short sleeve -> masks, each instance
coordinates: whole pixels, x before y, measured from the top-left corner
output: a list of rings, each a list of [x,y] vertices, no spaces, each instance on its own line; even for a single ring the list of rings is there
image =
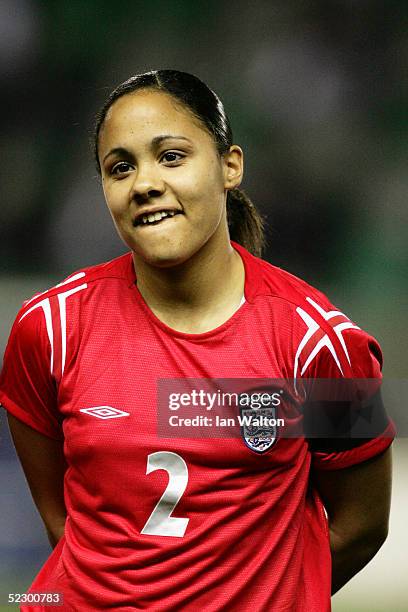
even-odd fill
[[[330,350],[326,349],[320,352],[309,375],[317,379],[334,379],[349,378],[354,380],[348,382],[352,383],[359,400],[352,403],[352,410],[366,402],[369,388],[371,397],[368,404],[371,410],[376,410],[375,419],[370,420],[376,424],[374,436],[344,440],[342,444],[336,444],[334,440],[323,440],[324,444],[319,445],[318,440],[311,441],[312,457],[312,463],[315,469],[328,470],[347,468],[370,459],[384,452],[391,444],[395,435],[395,427],[386,414],[385,409],[382,403],[380,390],[382,376],[381,372],[383,360],[381,348],[375,338],[359,328],[355,326],[347,329],[341,334],[342,341],[337,353],[333,350],[334,342]],[[366,379],[368,384],[363,384]]]
[[[37,308],[30,312],[23,308],[17,317],[11,332],[5,353],[2,371],[0,377],[0,402],[5,409],[18,419],[39,432],[51,438],[59,440],[63,438],[61,424],[58,411],[56,385],[51,373],[52,365],[52,352],[50,340],[47,331],[45,312],[42,308]]]

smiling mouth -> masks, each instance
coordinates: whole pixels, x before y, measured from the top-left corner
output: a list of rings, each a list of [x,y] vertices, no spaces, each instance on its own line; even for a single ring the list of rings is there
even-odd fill
[[[134,226],[140,226],[147,225],[145,226],[153,225],[157,225],[164,220],[162,219],[171,218],[181,213],[181,211],[171,210],[165,211],[158,211],[154,213],[149,213],[138,217],[134,222]]]

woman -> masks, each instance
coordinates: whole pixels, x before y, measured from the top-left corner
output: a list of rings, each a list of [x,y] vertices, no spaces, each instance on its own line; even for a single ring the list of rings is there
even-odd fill
[[[222,379],[380,378],[381,353],[377,343],[332,306],[325,296],[300,280],[258,258],[262,244],[262,222],[251,202],[238,189],[243,173],[243,152],[234,142],[221,101],[195,76],[165,69],[133,77],[113,91],[99,115],[95,135],[95,153],[106,200],[117,230],[130,252],[116,260],[77,272],[58,286],[26,302],[16,320],[7,348],[1,382],[1,401],[8,412],[12,435],[35,500],[55,549],[32,585],[31,592],[61,592],[64,610],[257,610],[321,612],[330,609],[330,591],[335,592],[369,561],[385,540],[389,513],[391,424],[385,423],[378,436],[345,444],[264,435],[261,448],[254,437],[224,439],[215,444],[212,438],[158,437],[156,412],[158,382],[162,379]]]

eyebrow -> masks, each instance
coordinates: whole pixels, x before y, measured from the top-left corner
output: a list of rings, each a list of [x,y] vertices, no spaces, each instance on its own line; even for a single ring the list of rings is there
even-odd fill
[[[156,137],[152,139],[152,144],[157,146],[157,145],[161,144],[164,140],[172,139],[183,140],[190,142],[191,142],[191,140],[183,136],[179,135],[172,135],[168,134],[166,135],[161,135]]]
[[[176,135],[167,134],[163,135],[157,136],[152,139],[152,146],[156,146],[160,145],[163,141],[172,139],[173,140],[183,140],[191,143],[190,139],[181,135]],[[129,151],[122,147],[117,147],[112,149],[103,157],[103,163],[110,155],[129,156]]]

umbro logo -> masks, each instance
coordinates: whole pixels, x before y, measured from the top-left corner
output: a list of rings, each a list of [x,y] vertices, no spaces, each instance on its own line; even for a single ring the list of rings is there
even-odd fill
[[[117,418],[127,416],[129,416],[129,413],[109,406],[99,406],[96,407],[80,409],[81,412],[85,413],[100,419],[106,419]]]

